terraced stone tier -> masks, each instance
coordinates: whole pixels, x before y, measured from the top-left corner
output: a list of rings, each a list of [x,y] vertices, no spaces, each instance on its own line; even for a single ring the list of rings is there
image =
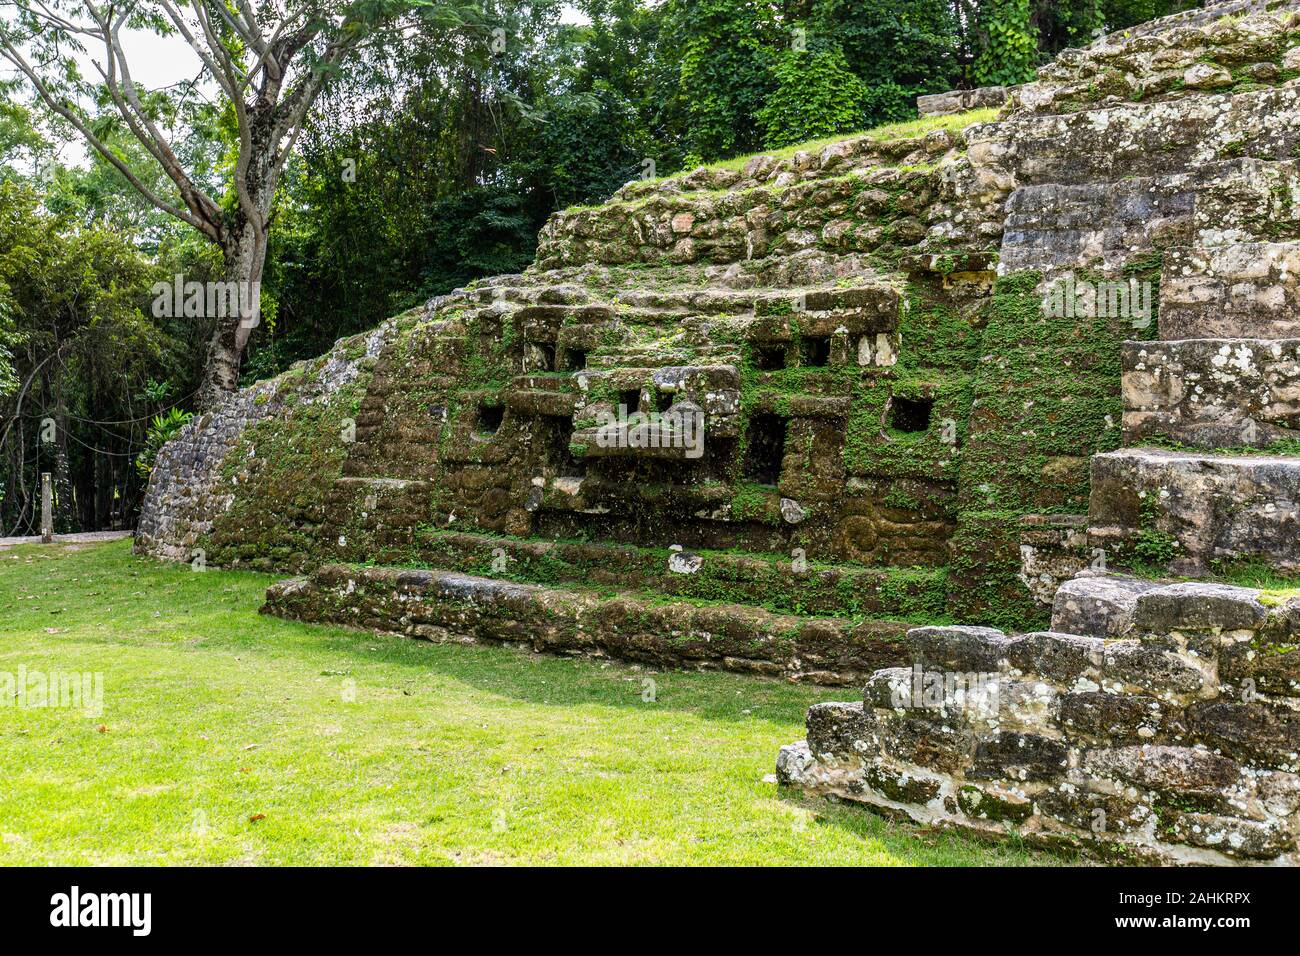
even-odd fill
[[[1264,448],[1278,441],[1300,437],[1300,339],[1207,338],[1151,342],[1126,342],[1123,348],[1124,440],[1130,445],[1158,439],[1207,448],[1251,446]]]
[[[822,684],[858,683],[881,665],[899,663],[904,624],[885,621],[854,622],[841,618],[820,618],[780,614],[745,605],[672,602],[634,594],[523,584],[444,571],[326,565],[307,578],[296,578],[270,586],[262,613],[301,620],[344,625],[438,641],[505,643],[553,653],[605,656],[658,665],[741,671]]]
[[[1177,99],[1198,93],[1280,83],[1293,76],[1296,64],[1287,58],[1288,28],[1293,26],[1292,14],[1300,8],[1293,0],[1278,0],[1267,6],[1243,0],[1232,0],[1145,23],[1104,37],[1085,48],[1068,50],[1038,71],[1037,81],[1014,88],[1011,99],[1016,108],[1041,113],[1068,113],[1121,100],[1142,101]]]
[[[1160,337],[1165,340],[1235,338],[1292,339],[1300,336],[1300,293],[1297,289],[1297,278],[1300,274],[1300,242],[1250,242],[1199,248],[1166,250],[1163,264],[1159,321]]]
[[[1255,590],[1193,584],[1135,587],[1131,581],[1095,577],[1081,580],[1073,598],[1095,602],[1091,612],[1076,606],[1069,614],[1094,621],[1107,638],[1056,632],[1009,635],[991,628],[931,627],[912,629],[905,638],[911,666],[878,670],[866,683],[861,701],[817,704],[807,712],[807,739],[781,749],[776,763],[779,781],[813,794],[831,795],[930,826],[951,827],[994,837],[1015,836],[1032,844],[1078,848],[1102,858],[1170,864],[1298,864],[1300,827],[1300,664],[1293,660],[1300,641],[1300,599],[1267,606]],[[1105,604],[1128,621],[1120,628],[1092,613]]]
[[[687,547],[653,548],[598,542],[533,540],[450,531],[418,532],[406,552],[428,566],[480,576],[547,583],[658,592],[687,599],[721,600],[757,605],[785,612],[817,615],[923,619],[942,613],[945,575],[939,568],[878,568],[814,563],[797,554],[780,557]],[[769,505],[779,513],[783,504],[790,518],[797,518],[788,499],[782,502],[777,495]]]
[[[1086,269],[1123,277],[1125,267],[1152,258],[1160,249],[1161,334],[1165,339],[1223,336],[1286,336],[1293,311],[1287,279],[1296,251],[1293,243],[1266,240],[1300,234],[1300,170],[1294,160],[1207,156],[1189,169],[1076,183],[1065,170],[1058,181],[1018,186],[1007,198],[1001,260],[1003,270],[1036,269],[1050,273],[1066,269]],[[996,165],[1004,161],[995,147],[983,146],[975,153]],[[1006,135],[1002,127],[992,127],[978,135]],[[1036,174],[1034,161],[1014,176]],[[1218,329],[1251,328],[1254,332],[1212,331]]]
[[[728,263],[790,255],[811,250],[845,253],[869,253],[886,246],[912,246],[926,236],[925,212],[936,196],[933,172],[928,168],[886,166],[851,169],[841,164],[835,175],[797,180],[794,171],[777,177],[773,185],[735,186],[721,192],[657,190],[643,198],[624,199],[621,195],[605,206],[561,212],[552,217],[539,235],[538,265],[544,269],[594,262],[612,265],[635,263],[667,264]],[[956,150],[954,137],[940,130],[942,137],[933,141],[937,155]],[[816,161],[823,164],[843,157],[833,151]],[[925,160],[935,159],[920,141],[917,146]],[[865,140],[835,144],[849,150]]]
[[[1140,541],[1169,551],[1171,572],[1202,574],[1216,561],[1260,561],[1282,570],[1300,570],[1300,458],[1202,454],[1138,448],[1095,455],[1091,462],[1090,535],[1093,544],[1116,554],[1128,553]]]

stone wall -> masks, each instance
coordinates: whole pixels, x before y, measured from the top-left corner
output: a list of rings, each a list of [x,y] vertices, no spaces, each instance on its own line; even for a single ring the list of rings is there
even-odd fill
[[[300,620],[365,628],[439,642],[510,644],[539,652],[618,658],[662,666],[729,670],[828,685],[860,682],[878,666],[899,660],[901,627],[893,624],[775,613],[749,606],[660,601],[624,595],[611,600],[592,593],[437,571],[326,565],[307,577],[281,582],[270,589],[262,612]]]
[[[807,739],[781,749],[776,766],[781,783],[863,804],[929,826],[952,827],[994,837],[1016,836],[1031,844],[1076,849],[1111,860],[1202,864],[1300,862],[1296,841],[1300,831],[1300,658],[1300,598],[1283,602],[1254,590],[1197,584],[1155,586],[1111,576],[1072,580],[1058,593],[1052,631],[1012,635],[983,627],[925,627],[908,632],[909,666],[879,670],[866,683],[861,702],[816,704],[808,713]]]
[[[391,321],[362,336],[340,341],[328,354],[316,360],[300,363],[282,376],[243,389],[214,410],[194,418],[159,453],[150,480],[135,537],[135,551],[173,560],[208,562],[213,533],[226,523],[232,507],[258,492],[249,490],[249,473],[267,459],[258,459],[255,446],[247,447],[242,470],[231,470],[246,434],[259,423],[291,421],[294,410],[326,406],[342,391],[362,379],[393,328]],[[267,556],[266,566],[291,567],[288,555]],[[341,448],[349,438],[341,429],[331,436]],[[252,529],[242,528],[236,533],[248,535]]]

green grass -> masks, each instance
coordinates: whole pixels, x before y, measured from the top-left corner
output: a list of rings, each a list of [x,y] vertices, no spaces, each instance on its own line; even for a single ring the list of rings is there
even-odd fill
[[[993,846],[891,823],[857,808],[800,799],[767,782],[778,746],[802,737],[803,710],[814,701],[846,698],[852,690],[807,688],[735,675],[650,671],[620,664],[542,657],[510,649],[433,644],[281,621],[256,614],[270,577],[244,572],[201,572],[131,556],[128,541],[90,547],[26,546],[0,552],[0,671],[103,672],[103,716],[66,708],[0,708],[0,864],[899,864],[940,865],[1057,863],[1012,844]],[[642,702],[643,680],[657,683],[657,703]]]
[[[997,118],[999,110],[994,108],[983,108],[962,113],[940,116],[928,116],[902,122],[892,123],[856,133],[842,133],[785,147],[767,150],[723,160],[709,165],[707,169],[723,169],[742,170],[748,161],[756,156],[769,156],[779,161],[792,157],[798,152],[816,153],[834,143],[865,135],[870,139],[882,142],[922,136],[936,129],[942,129],[955,132],[975,124],[991,122]]]

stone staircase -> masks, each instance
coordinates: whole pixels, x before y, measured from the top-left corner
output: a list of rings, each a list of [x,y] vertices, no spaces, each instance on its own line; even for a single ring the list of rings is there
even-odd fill
[[[926,627],[908,632],[912,666],[879,670],[866,682],[861,701],[817,704],[808,712],[807,739],[781,749],[776,765],[780,782],[817,794],[832,795],[930,826],[954,827],[995,838],[1014,834],[1029,844],[1078,851],[1117,862],[1198,865],[1296,865],[1300,798],[1300,712],[1290,705],[1300,688],[1294,650],[1300,631],[1300,599],[1280,604],[1255,590],[1196,583],[1166,585],[1093,575],[1070,582],[1059,591],[1052,630],[1012,636],[988,627]]]
[[[1159,339],[1125,343],[1123,357],[1124,449],[1094,458],[1090,517],[1093,545],[1123,554],[1144,537],[1165,542],[1169,572],[1202,576],[1226,564],[1262,564],[1287,573],[1300,570],[1300,424],[1300,341],[1293,336],[1300,314],[1295,302],[1300,244],[1294,241],[1265,242],[1204,228],[1195,231],[1196,244],[1166,252],[1160,282]]]

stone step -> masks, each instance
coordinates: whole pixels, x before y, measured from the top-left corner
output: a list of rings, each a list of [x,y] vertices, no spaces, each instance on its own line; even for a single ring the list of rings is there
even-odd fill
[[[1165,565],[1171,573],[1204,575],[1219,562],[1257,562],[1285,572],[1300,571],[1300,458],[1180,452],[1149,448],[1131,448],[1095,455],[1091,461],[1090,543],[1118,556],[1135,555]]]
[[[1187,246],[1203,249],[1240,243],[1277,243],[1300,239],[1300,162],[1294,159],[1263,156],[1242,156],[1210,163],[1190,174],[1196,193],[1192,238]],[[1296,155],[1293,147],[1287,157]]]
[[[1159,441],[1210,448],[1266,447],[1280,440],[1300,438],[1300,338],[1276,339],[1246,338],[1192,338],[1173,341],[1125,342],[1122,350],[1124,411],[1123,430],[1125,444]],[[1163,304],[1161,324],[1165,325]]]
[[[262,612],[307,621],[357,627],[437,641],[500,643],[530,647],[533,651],[613,657],[655,665],[731,670],[824,684],[859,684],[877,669],[902,663],[901,639],[908,626],[894,622],[804,617],[738,604],[674,601],[622,592],[516,583],[454,572],[367,566],[325,565],[306,578],[293,579],[270,586]]]
[[[1216,246],[1170,249],[1165,252],[1160,287],[1159,332],[1163,340],[1227,338],[1266,338],[1283,339],[1300,337],[1300,242],[1241,242]]]
[[[1283,14],[1300,6],[1293,2],[1274,3],[1267,13],[1249,0],[1240,0],[1156,21],[1106,37],[1085,48],[1068,50],[1038,71],[1037,81],[1016,88],[1011,98],[1013,108],[1037,113],[1062,114],[1121,100],[1146,103],[1174,100],[1208,92],[1282,84],[1290,74],[1282,68],[1283,57],[1292,40]]]
[[[1111,639],[1135,635],[1210,631],[1227,632],[1258,630],[1267,633],[1272,641],[1284,643],[1300,636],[1300,598],[1288,599],[1285,591],[1272,598],[1262,589],[1207,582],[1161,582],[1124,575],[1084,572],[1060,586],[1053,607],[1052,630]],[[1288,695],[1300,694],[1300,687],[1282,687],[1281,692]]]
[[[907,618],[928,605],[937,611],[942,602],[943,573],[935,569],[901,569],[799,560],[793,549],[784,557],[694,547],[688,539],[684,550],[592,541],[548,541],[424,528],[415,535],[410,553],[427,565],[470,574],[539,583],[559,583],[653,591],[689,599],[724,599],[794,613],[848,617]],[[779,494],[773,493],[763,507],[771,507],[777,520],[786,523]],[[547,501],[559,489],[547,488]]]
[[[1049,183],[1024,186],[1015,190],[1008,199],[999,267],[1008,272],[1033,268],[1049,273],[1088,266],[1113,274],[1139,250],[1163,246],[1190,235],[1195,197],[1186,176],[1133,178],[1112,182],[1091,182],[1075,184]]]
[[[1062,583],[1053,600],[1051,623],[1051,631],[1105,638],[1121,638],[1131,631],[1138,598],[1143,594],[1160,587],[1159,583],[1130,576],[1093,572],[1083,572],[1074,578]]]
[[[1294,253],[1282,239],[1300,236],[1300,166],[1296,161],[1239,157],[1205,162],[1192,170],[1078,183],[1065,180],[1019,185],[1006,202],[1001,264],[1003,272],[1034,268],[1050,273],[1086,268],[1118,279],[1141,253],[1162,250],[1161,321],[1169,304],[1175,325],[1186,316],[1214,315],[1212,304],[1233,298],[1233,308],[1247,311],[1255,294],[1267,301],[1280,295],[1268,282],[1269,270],[1256,260],[1271,261],[1271,277],[1280,278]],[[1267,332],[1182,334],[1162,329],[1163,338],[1203,337],[1207,335],[1271,335]],[[1241,274],[1244,278],[1216,284],[1209,271],[1230,277]],[[1256,287],[1232,284],[1248,280]]]
[[[921,162],[896,166],[840,169],[837,175],[790,182],[780,182],[722,193],[653,191],[646,199],[615,200],[601,207],[555,212],[539,234],[537,268],[553,269],[587,263],[617,266],[644,264],[659,266],[739,263],[812,251],[827,253],[871,253],[882,247],[913,246],[927,235],[924,210],[934,200],[940,185],[936,162],[945,154],[956,154],[954,137],[941,129],[934,140],[936,152],[918,151]]]
[[[653,284],[619,291],[615,297],[607,291],[595,299],[584,289],[581,302],[566,304],[535,304],[551,288],[566,296],[570,294],[568,285],[484,288],[472,294],[489,301],[481,310],[511,317],[518,323],[553,329],[572,324],[605,324],[615,320],[631,325],[670,326],[674,321],[704,316],[788,316],[804,313],[834,315],[848,320],[862,313],[886,315],[896,313],[902,300],[898,291],[887,277],[867,271],[854,276],[854,285],[847,287],[810,283],[770,288],[733,289],[702,282],[698,285],[678,285],[658,289]]]

